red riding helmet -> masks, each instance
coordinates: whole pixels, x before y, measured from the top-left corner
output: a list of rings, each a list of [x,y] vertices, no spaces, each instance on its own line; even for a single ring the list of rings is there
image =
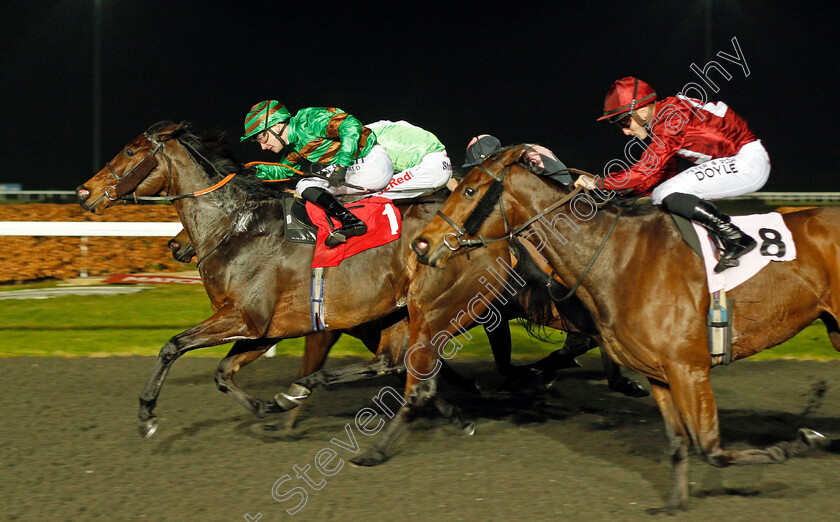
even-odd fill
[[[643,81],[633,77],[628,76],[618,80],[614,83],[606,95],[603,115],[597,121],[609,119],[612,124],[620,120],[628,114],[632,114],[635,110],[648,105],[656,101],[657,97],[656,93],[650,85]]]

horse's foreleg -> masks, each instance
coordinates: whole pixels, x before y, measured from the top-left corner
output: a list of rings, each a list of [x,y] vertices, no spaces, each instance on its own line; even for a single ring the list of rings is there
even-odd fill
[[[671,459],[673,479],[671,492],[666,507],[662,509],[649,510],[653,513],[661,511],[666,511],[670,513],[677,509],[686,509],[689,495],[689,464],[688,453],[690,441],[686,428],[667,384],[650,379],[649,380],[653,394],[664,420],[669,443],[669,452]]]
[[[756,448],[741,450],[724,450],[721,445],[718,414],[709,379],[709,368],[703,364],[693,367],[682,364],[675,368],[665,369],[668,381],[669,396],[679,413],[688,435],[704,461],[716,467],[723,467],[733,465],[782,463],[791,457],[812,448],[827,447],[828,439],[813,430],[800,429],[797,440],[780,442],[762,449]],[[675,488],[680,491],[678,503],[673,495],[668,507],[683,507],[687,499],[688,459],[680,459],[675,468]],[[668,417],[674,415],[664,409],[657,395],[657,401],[666,419],[666,426],[675,425]]]
[[[488,338],[496,367],[497,371],[501,374],[507,377],[515,377],[515,373],[518,368],[512,365],[511,360],[512,347],[510,327],[507,321],[501,321],[496,328],[490,329],[484,328],[486,334]]]
[[[435,378],[419,381],[409,374],[407,378],[411,389],[406,402],[400,409],[397,414],[388,424],[377,441],[369,447],[360,455],[349,461],[358,466],[374,466],[385,462],[390,456],[393,448],[402,437],[419,409],[427,402],[435,396],[436,390],[436,382]]]
[[[276,340],[260,339],[253,340],[237,341],[224,359],[219,363],[215,375],[215,381],[218,389],[229,396],[259,417],[264,417],[269,414],[281,411],[273,401],[264,401],[249,394],[236,385],[233,379],[233,375],[244,366],[257,359],[263,354],[274,344]]]
[[[550,387],[557,371],[561,369],[581,367],[575,358],[591,349],[589,338],[583,334],[575,333],[568,333],[566,341],[561,349],[556,350],[544,358],[534,363],[522,366],[515,366],[510,363],[509,353],[511,349],[511,341],[509,326],[504,332],[504,337],[495,333],[487,333],[495,359],[502,350],[497,350],[496,344],[499,343],[508,353],[507,361],[508,361],[507,369],[496,360],[498,371],[509,378],[499,386],[499,390],[512,390],[519,382],[541,376],[545,386]]]
[[[393,447],[401,438],[419,408],[434,397],[436,392],[436,374],[435,369],[439,359],[436,348],[425,343],[431,338],[428,325],[423,321],[419,320],[411,324],[412,334],[410,338],[412,347],[420,345],[419,349],[412,349],[406,352],[404,363],[407,370],[406,381],[405,403],[400,409],[397,415],[389,423],[378,440],[361,455],[351,459],[351,463],[362,466],[372,466],[377,465],[387,460]]]
[[[157,419],[153,413],[154,408],[165,378],[174,361],[185,353],[194,349],[218,345],[244,338],[255,337],[255,333],[250,331],[240,312],[232,306],[223,306],[214,315],[195,326],[171,338],[161,349],[155,368],[140,395],[139,426],[140,434],[145,438],[152,436],[158,427]]]
[[[473,435],[475,431],[475,427],[474,423],[464,418],[461,409],[437,396],[435,396],[433,402],[436,409],[441,415],[444,418],[468,435]]]

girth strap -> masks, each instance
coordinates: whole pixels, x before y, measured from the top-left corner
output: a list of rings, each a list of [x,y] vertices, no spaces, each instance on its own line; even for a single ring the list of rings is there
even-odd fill
[[[311,312],[312,327],[314,332],[324,331],[327,327],[324,318],[325,313],[324,292],[325,280],[323,267],[312,269],[311,290]]]

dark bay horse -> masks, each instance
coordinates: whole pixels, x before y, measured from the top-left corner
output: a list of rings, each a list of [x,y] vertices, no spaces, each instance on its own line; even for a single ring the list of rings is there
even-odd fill
[[[284,411],[273,401],[263,401],[244,392],[233,381],[234,373],[263,354],[271,346],[282,339],[310,335],[314,330],[310,314],[310,266],[314,246],[290,243],[283,235],[283,211],[277,188],[247,176],[235,176],[218,190],[208,191],[230,173],[243,171],[217,135],[212,139],[194,134],[186,125],[162,121],[134,139],[98,173],[76,190],[83,208],[101,214],[125,195],[170,197],[199,259],[199,270],[214,313],[198,325],[172,337],[162,348],[155,368],[140,397],[139,425],[142,436],[151,436],[158,426],[153,411],[168,370],[177,358],[190,350],[234,342],[234,346],[218,367],[216,374],[217,387],[259,416]],[[410,279],[415,276],[417,263],[410,254],[408,244],[441,204],[415,204],[402,207],[403,225],[401,239],[356,255],[325,271],[326,320],[330,329],[341,330],[402,314]],[[383,343],[396,351],[406,341],[398,317],[382,330]],[[399,370],[379,359],[374,373],[394,373]]]
[[[685,245],[669,215],[655,208],[632,210],[610,202],[600,209],[588,194],[570,190],[550,179],[534,175],[515,162],[522,146],[500,152],[472,170],[412,245],[421,261],[439,269],[449,265],[463,245],[509,239],[516,233],[542,238],[539,252],[562,281],[573,284],[575,295],[590,313],[598,332],[599,346],[615,361],[647,377],[666,425],[674,471],[673,486],[665,510],[686,508],[689,495],[688,452],[693,446],[704,461],[715,466],[781,462],[811,447],[823,447],[827,441],[815,431],[802,429],[796,441],[779,443],[763,449],[726,450],[722,447],[717,408],[710,383],[711,356],[708,351],[706,321],[710,298],[701,260]],[[771,262],[755,276],[727,293],[734,299],[733,360],[742,359],[783,342],[820,317],[826,325],[832,345],[840,351],[840,331],[837,320],[840,302],[840,208],[823,207],[784,214],[783,218],[796,243],[797,259],[787,262]],[[445,326],[433,318],[446,313],[443,302],[418,292],[410,296],[411,344],[427,342],[429,332]],[[435,363],[433,352],[417,352],[414,364],[421,374]],[[546,278],[535,278],[532,290],[547,289]],[[552,298],[564,296],[554,291]]]

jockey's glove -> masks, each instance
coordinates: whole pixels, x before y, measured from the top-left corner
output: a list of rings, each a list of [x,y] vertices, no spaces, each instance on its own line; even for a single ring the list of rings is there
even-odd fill
[[[344,185],[346,179],[347,171],[347,167],[345,166],[337,165],[331,174],[328,179],[330,187],[335,188]]]
[[[582,187],[588,190],[597,190],[596,180],[589,176],[585,174],[581,174],[574,182],[574,186]]]
[[[301,170],[310,174],[320,174],[325,167],[326,166],[318,162],[312,162],[304,158],[300,161]]]

